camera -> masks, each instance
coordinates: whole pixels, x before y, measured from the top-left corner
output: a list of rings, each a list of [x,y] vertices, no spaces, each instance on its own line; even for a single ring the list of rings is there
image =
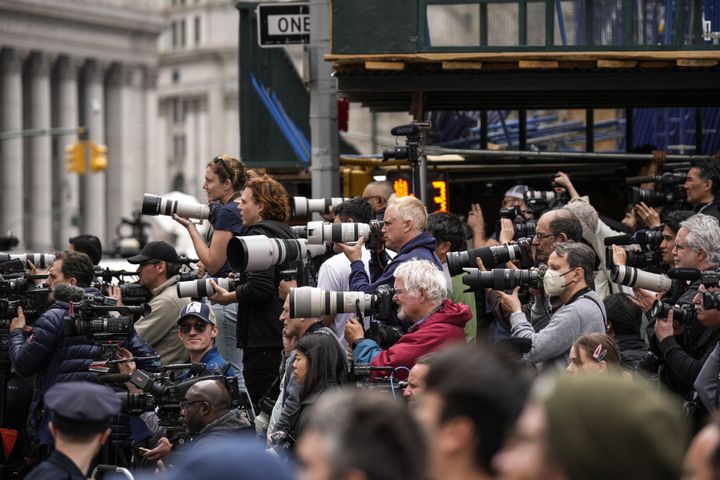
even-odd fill
[[[383,244],[383,239],[382,230],[384,222],[376,220],[371,220],[368,224],[362,223],[330,223],[319,221],[309,222],[306,227],[306,236],[309,244],[319,244],[323,242],[335,242],[346,243],[357,242],[360,238],[364,238],[367,250],[379,250]]]
[[[178,282],[176,286],[178,296],[182,298],[185,297],[194,297],[192,298],[209,297],[215,294],[215,290],[210,282],[212,280],[216,282],[219,286],[229,291],[235,290],[241,283],[239,279],[233,278],[204,278],[188,281]]]
[[[139,283],[126,282],[119,285],[123,304],[133,306],[137,306],[148,303],[152,298],[152,292],[148,289]]]
[[[327,315],[335,315],[339,313],[362,313],[366,315],[370,315],[379,320],[387,320],[391,318],[393,307],[392,298],[395,292],[390,287],[381,286],[372,294],[361,292],[338,292],[309,287],[290,288],[289,306],[291,318],[317,317]]]
[[[683,170],[674,170],[671,172],[665,172],[661,175],[657,175],[644,177],[631,177],[626,180],[626,184],[630,185],[633,184],[637,184],[653,182],[657,184],[668,186],[672,186],[684,184],[687,179],[687,171]]]
[[[179,201],[145,193],[143,199],[141,211],[143,215],[155,216],[160,215],[170,216],[176,214],[182,217],[199,220],[205,220],[209,218],[211,210],[209,204],[201,204]]]
[[[249,400],[239,389],[236,377],[226,377],[220,372],[209,372],[206,365],[199,363],[164,366],[162,373],[154,374],[147,373],[142,370],[137,370],[122,381],[128,381],[143,391],[142,393],[116,392],[117,396],[121,399],[121,412],[131,415],[140,415],[145,412],[155,411],[158,417],[158,425],[166,430],[170,439],[173,444],[184,445],[189,439],[189,435],[180,414],[181,402],[185,401],[185,396],[188,389],[198,381],[209,380],[216,380],[222,382],[228,390],[231,401],[231,409],[242,408],[246,413],[250,411]],[[175,382],[173,376],[175,371],[188,369],[196,376],[180,382]],[[98,378],[102,383],[113,383],[115,375],[108,375],[108,379]]]
[[[532,239],[536,234],[536,230],[537,222],[534,220],[525,220],[527,221],[517,222],[513,223],[514,233],[514,240],[518,241],[523,238],[527,238]]]
[[[533,213],[536,214],[550,208],[558,207],[565,204],[570,200],[569,195],[566,189],[561,187],[559,187],[549,191],[529,190],[525,192],[523,196],[526,203]]]
[[[703,308],[709,310],[711,309],[720,310],[720,292],[710,292],[704,291],[706,292],[699,292],[701,296]]]
[[[720,272],[713,270],[700,271],[699,269],[689,268],[673,268],[668,271],[667,275],[671,278],[680,280],[693,282],[697,280],[707,288],[715,288],[720,286]]]
[[[626,266],[633,267],[645,267],[651,270],[657,270],[661,268],[662,262],[662,256],[659,250],[655,249],[651,250],[635,251],[625,248],[626,254]],[[606,247],[606,267],[611,270],[615,265],[613,262],[613,252],[612,247]]]
[[[132,306],[121,306],[113,305],[114,299],[103,300],[107,297],[98,298],[93,296],[84,298],[81,302],[71,302],[72,307],[64,319],[64,336],[78,336],[83,335],[94,340],[103,341],[122,341],[134,334],[134,324],[136,317],[150,313],[150,307],[146,305]],[[120,316],[113,316],[111,312],[116,312]]]
[[[512,207],[506,208],[501,208],[499,212],[500,218],[506,218],[514,221],[519,217],[524,218],[524,212],[522,208],[516,205]]]
[[[465,268],[476,268],[476,258],[480,257],[486,269],[490,269],[513,260],[519,260],[525,255],[529,256],[530,242],[527,240],[522,240],[515,244],[507,244],[498,246],[477,248],[459,252],[448,252],[447,257],[447,263],[450,276],[455,276],[461,274]]]
[[[490,288],[494,290],[510,290],[520,286],[527,286],[533,288],[541,289],[543,285],[543,278],[547,267],[542,265],[535,270],[511,269],[494,269],[490,271],[481,271],[476,268],[467,268],[463,270],[468,273],[462,279],[463,283],[468,286],[471,290],[478,290],[486,288]]]
[[[234,237],[229,240],[227,247],[227,256],[228,264],[234,272],[252,272],[263,271],[275,266],[297,261],[302,261],[329,253],[332,247],[329,243],[312,244],[308,239],[283,239],[269,238],[263,235],[248,235],[250,236]]]
[[[43,253],[24,253],[20,254],[0,253],[0,263],[9,262],[9,261],[18,260],[24,264],[28,261],[32,262],[36,267],[45,269],[46,268],[50,268],[55,260],[55,256],[53,254]]]
[[[679,186],[671,192],[667,192],[652,190],[642,189],[638,187],[631,187],[629,194],[629,204],[634,205],[643,202],[650,207],[675,206],[685,201],[686,197],[685,189]]]
[[[31,322],[38,318],[47,308],[49,300],[50,289],[36,286],[33,280],[27,276],[23,275],[13,278],[0,277],[0,327],[5,327],[9,326],[9,321],[18,315],[18,307],[22,308],[26,321]]]
[[[651,273],[637,268],[621,265],[616,265],[612,267],[611,276],[611,280],[615,283],[631,287],[641,288],[656,292],[666,292],[670,290],[672,286],[672,280],[665,275]]]
[[[648,315],[652,318],[667,318],[671,310],[673,313],[673,321],[676,321],[682,324],[689,325],[696,315],[696,311],[693,305],[689,304],[678,306],[674,306],[668,303],[663,302],[660,300],[656,300],[651,308],[648,312]]]
[[[294,216],[298,217],[301,216],[305,216],[314,213],[325,214],[330,212],[330,206],[334,207],[348,199],[341,197],[337,197],[313,199],[303,197],[295,196],[292,203],[293,207]]]

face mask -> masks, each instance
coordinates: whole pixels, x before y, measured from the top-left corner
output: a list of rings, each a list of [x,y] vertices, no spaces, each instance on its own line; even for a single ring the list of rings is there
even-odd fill
[[[545,273],[543,279],[543,288],[546,294],[550,297],[556,297],[561,295],[567,286],[575,282],[565,283],[562,277],[573,271],[571,270],[562,274],[555,270],[548,269]]]

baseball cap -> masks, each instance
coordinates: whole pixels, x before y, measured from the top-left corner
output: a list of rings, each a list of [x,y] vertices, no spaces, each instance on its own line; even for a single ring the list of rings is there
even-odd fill
[[[139,255],[127,258],[128,263],[138,264],[152,260],[160,260],[172,263],[177,263],[180,259],[174,247],[168,243],[163,241],[153,241],[146,244]]]
[[[211,310],[208,304],[200,302],[191,302],[182,308],[177,323],[180,323],[185,317],[192,316],[197,318],[206,323],[216,325],[216,321],[215,316],[211,314]]]
[[[56,384],[47,391],[44,398],[45,407],[52,412],[53,424],[61,431],[68,434],[92,434],[101,432],[111,426],[112,418],[120,413],[121,401],[112,389],[102,385],[86,382],[65,382]]]
[[[516,185],[511,188],[505,192],[505,196],[514,198],[523,199],[524,197],[524,193],[527,192],[528,188],[526,185]]]

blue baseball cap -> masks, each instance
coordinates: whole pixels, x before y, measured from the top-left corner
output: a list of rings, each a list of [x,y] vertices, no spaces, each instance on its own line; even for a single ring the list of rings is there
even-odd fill
[[[202,302],[190,302],[181,309],[177,323],[179,324],[184,318],[192,316],[197,318],[206,323],[216,325],[216,321],[215,317],[212,313],[209,305]]]

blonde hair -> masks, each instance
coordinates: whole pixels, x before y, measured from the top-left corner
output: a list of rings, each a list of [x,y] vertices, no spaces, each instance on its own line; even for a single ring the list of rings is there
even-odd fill
[[[421,232],[426,230],[428,214],[425,206],[422,201],[415,197],[406,196],[397,199],[393,204],[396,210],[396,216],[401,221],[410,221],[412,229]]]

